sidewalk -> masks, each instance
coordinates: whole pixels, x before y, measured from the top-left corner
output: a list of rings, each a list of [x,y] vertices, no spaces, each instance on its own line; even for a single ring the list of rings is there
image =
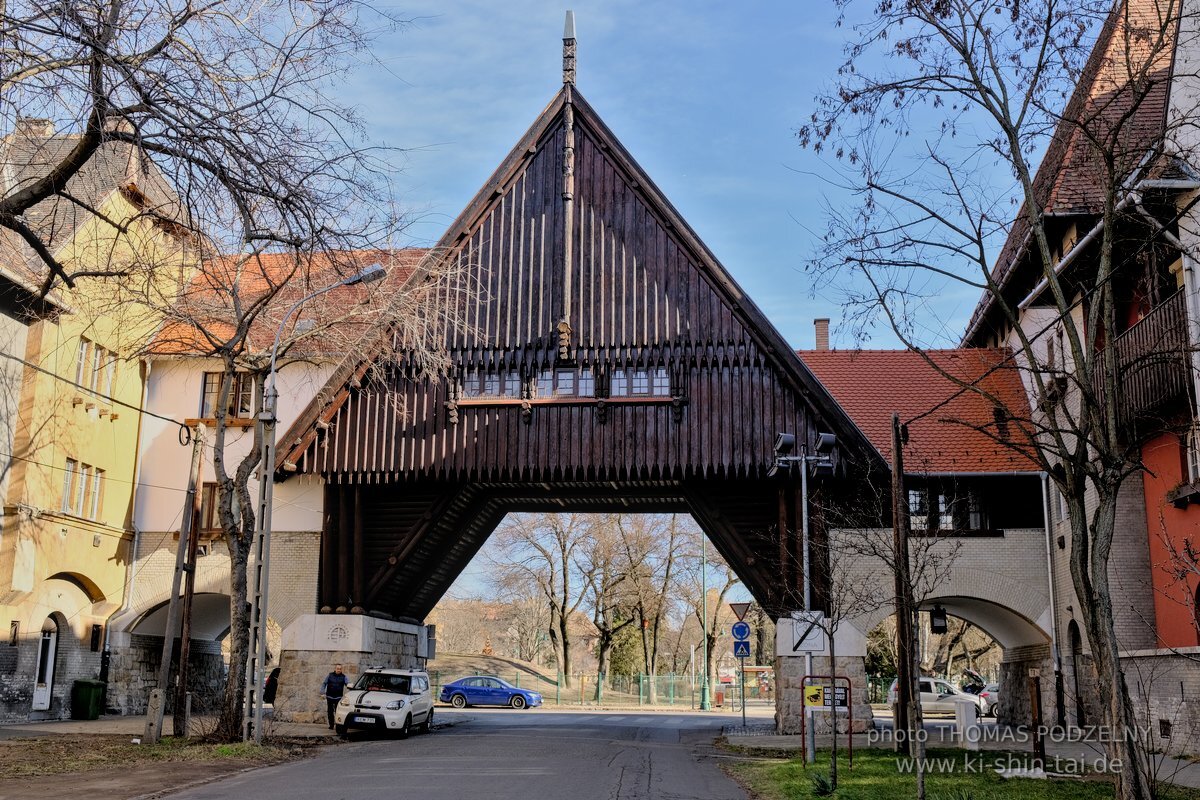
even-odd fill
[[[132,716],[103,716],[96,720],[58,720],[39,722],[12,724],[0,726],[0,739],[26,738],[48,735],[127,735],[133,738],[140,738],[145,731],[146,715]],[[335,733],[322,724],[293,723],[268,721],[263,726],[268,735],[291,737],[309,737],[318,738],[333,737]],[[171,735],[173,731],[172,719],[168,715],[163,721],[163,735]],[[200,730],[205,729],[205,723],[209,718],[199,717],[193,719],[193,728]]]

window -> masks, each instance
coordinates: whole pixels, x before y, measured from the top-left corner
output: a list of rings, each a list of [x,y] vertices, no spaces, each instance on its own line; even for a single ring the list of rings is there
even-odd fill
[[[199,525],[198,529],[201,534],[210,536],[220,533],[220,528],[218,517],[217,494],[217,484],[213,482],[204,482],[201,489],[201,503]]]
[[[557,370],[555,377],[555,389],[554,394],[557,396],[574,396],[576,387],[575,384],[575,372],[572,370]]]
[[[1187,481],[1192,482],[1200,481],[1200,424],[1194,423],[1187,433],[1186,444]]]
[[[951,530],[956,527],[955,518],[954,507],[956,503],[954,499],[944,494],[938,493],[938,511],[939,513],[938,526],[940,530]]]
[[[94,467],[92,475],[92,487],[90,501],[85,510],[88,518],[95,520],[99,520],[101,515],[102,507],[102,494],[103,478],[106,471]]]
[[[519,372],[515,371],[510,371],[505,375],[504,384],[504,395],[511,397],[520,397],[522,394],[523,383]]]
[[[658,368],[653,371],[653,380],[652,393],[657,396],[670,396],[670,377],[668,371],[664,368]]]
[[[81,336],[78,348],[75,381],[80,386],[106,396],[111,396],[115,379],[116,363],[115,353]]]
[[[548,370],[542,370],[537,374],[535,397],[550,397],[553,393],[553,388],[554,376],[552,371]]]
[[[254,379],[250,373],[238,372],[233,375],[233,384],[230,390],[227,416],[235,418],[248,418],[252,416],[253,406]],[[214,418],[216,406],[224,373],[218,372],[205,372],[204,377],[202,402],[200,416],[205,419]]]
[[[1068,505],[1066,495],[1060,490],[1056,490],[1055,494],[1057,502],[1057,521],[1062,522],[1068,521],[1069,516]]]
[[[102,508],[102,496],[105,470],[68,458],[64,472],[64,486],[61,512],[75,516],[94,520],[99,518]]]
[[[622,369],[618,369],[613,371],[610,377],[609,397],[623,397],[629,395],[629,386],[628,377],[626,371]]]
[[[584,368],[580,371],[578,392],[579,396],[589,397],[595,395],[595,380],[593,372],[591,368]]]
[[[81,386],[88,387],[91,383],[91,377],[89,370],[91,364],[90,357],[90,351],[91,343],[88,339],[81,337],[78,347],[77,358],[77,366],[75,382]]]
[[[74,506],[73,499],[76,483],[76,478],[78,470],[78,461],[67,458],[64,473],[64,485],[61,511],[65,513],[71,513]]]
[[[924,530],[928,528],[928,494],[926,489],[912,489],[908,490],[909,500],[910,528],[914,530]]]
[[[650,381],[648,371],[640,369],[633,371],[630,383],[632,395],[648,395],[650,392]]]

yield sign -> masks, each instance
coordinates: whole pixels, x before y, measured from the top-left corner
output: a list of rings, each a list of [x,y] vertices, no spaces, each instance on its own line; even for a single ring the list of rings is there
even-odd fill
[[[740,602],[734,603],[732,602],[728,604],[737,618],[738,621],[743,621],[751,604],[748,602]]]

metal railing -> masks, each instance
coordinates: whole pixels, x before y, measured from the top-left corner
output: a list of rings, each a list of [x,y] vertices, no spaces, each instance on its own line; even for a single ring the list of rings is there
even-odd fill
[[[1184,293],[1182,289],[1154,308],[1144,317],[1115,339],[1114,345],[1120,379],[1117,400],[1118,411],[1122,418],[1131,421],[1154,411],[1188,393],[1189,357],[1188,324]],[[1094,385],[1098,396],[1103,398],[1105,381],[1102,367],[1098,364],[1094,374]]]

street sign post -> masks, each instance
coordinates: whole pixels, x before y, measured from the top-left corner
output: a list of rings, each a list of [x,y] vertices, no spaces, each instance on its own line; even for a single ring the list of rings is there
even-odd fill
[[[744,609],[738,621],[731,626],[731,632],[734,639],[733,648],[733,655],[739,659],[739,670],[741,689],[741,700],[743,723],[743,728],[746,723],[745,670],[745,659],[750,656],[750,648],[749,637],[751,632],[750,626],[740,618],[745,614]],[[749,604],[731,604],[731,606],[744,605]]]

